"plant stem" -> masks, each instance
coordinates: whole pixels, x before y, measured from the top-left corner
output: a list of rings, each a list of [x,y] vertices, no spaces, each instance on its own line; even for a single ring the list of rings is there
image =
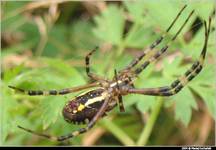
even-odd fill
[[[124,51],[125,47],[124,41],[122,41],[120,45],[119,45],[117,50],[116,53],[116,57],[117,59],[121,56],[123,51]]]
[[[113,122],[106,118],[102,118],[104,119],[100,121],[102,122],[100,122],[103,126],[104,127],[108,130],[122,143],[127,146],[131,146],[135,145],[135,142],[121,129],[115,124]]]
[[[157,98],[155,107],[152,110],[152,112],[147,123],[140,136],[140,137],[137,142],[137,145],[141,146],[146,145],[147,142],[149,138],[154,125],[157,118],[159,114],[161,107],[163,104],[163,99],[161,98]]]

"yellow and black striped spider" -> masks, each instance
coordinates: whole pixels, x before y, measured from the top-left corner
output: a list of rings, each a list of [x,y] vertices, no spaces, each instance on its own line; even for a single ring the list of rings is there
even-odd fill
[[[143,63],[135,69],[135,68],[145,55],[154,49],[158,45],[159,45],[169,31],[175,23],[183,11],[186,7],[186,4],[180,11],[169,27],[167,28],[166,33],[159,38],[153,43],[140,55],[136,58],[126,67],[122,70],[117,72],[115,69],[115,75],[112,80],[108,80],[95,74],[90,72],[89,61],[92,54],[96,49],[92,50],[85,58],[86,68],[86,72],[89,78],[93,79],[94,82],[86,85],[70,88],[59,90],[60,91],[54,90],[45,91],[37,90],[39,91],[29,90],[28,91],[12,86],[8,86],[17,91],[31,96],[38,95],[62,95],[94,87],[94,89],[79,95],[75,98],[69,101],[64,107],[62,113],[66,121],[70,123],[85,123],[88,125],[84,128],[81,128],[66,135],[62,136],[53,136],[41,133],[36,132],[26,128],[19,126],[18,127],[28,132],[56,141],[62,141],[74,137],[78,135],[86,132],[94,126],[97,121],[118,105],[121,112],[125,111],[122,99],[122,95],[123,96],[130,94],[139,94],[155,96],[171,96],[178,93],[181,89],[199,73],[202,69],[207,49],[207,45],[210,31],[211,21],[210,17],[208,24],[204,20],[205,34],[205,38],[203,48],[200,55],[199,60],[194,63],[193,64],[190,69],[185,72],[181,77],[177,79],[168,86],[152,88],[135,89],[133,83],[136,78],[150,63],[154,61],[160,56],[167,51],[170,45],[176,38],[195,11],[192,11],[172,39],[162,48],[156,52]]]

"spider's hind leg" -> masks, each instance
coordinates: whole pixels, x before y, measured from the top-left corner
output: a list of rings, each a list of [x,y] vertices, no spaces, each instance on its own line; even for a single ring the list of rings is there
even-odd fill
[[[55,136],[47,134],[37,132],[30,129],[26,128],[23,127],[18,125],[17,127],[23,130],[32,134],[46,138],[52,141],[57,141],[61,142],[59,141],[64,141],[68,139],[73,137],[78,136],[78,135],[88,131],[90,129],[88,128],[82,128],[67,135],[63,136]]]
[[[177,15],[176,17],[169,26],[166,30],[164,34],[154,41],[143,53],[136,58],[125,68],[120,72],[124,72],[125,70],[129,70],[136,66],[142,59],[144,57],[158,45],[162,42],[165,37],[169,32],[170,30],[174,25],[183,11],[187,6],[188,5],[184,5]]]
[[[93,118],[88,124],[85,128],[81,128],[66,135],[62,136],[52,136],[50,135],[37,132],[34,131],[20,126],[17,127],[19,128],[26,131],[27,132],[43,137],[49,139],[53,141],[64,141],[71,138],[75,137],[86,132],[92,128],[99,119],[103,116],[106,111],[106,109],[108,106],[109,101],[110,97],[106,97],[106,99],[105,99],[103,104],[100,108],[96,115]]]

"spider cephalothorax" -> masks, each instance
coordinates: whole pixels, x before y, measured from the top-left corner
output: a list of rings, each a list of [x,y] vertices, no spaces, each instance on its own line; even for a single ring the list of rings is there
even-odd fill
[[[158,87],[154,88],[150,88],[136,89],[133,84],[134,81],[139,74],[151,63],[160,57],[164,53],[166,52],[170,45],[176,38],[179,34],[194,12],[194,10],[190,13],[185,21],[177,32],[170,41],[163,47],[157,51],[153,52],[153,49],[158,45],[159,45],[169,31],[175,23],[183,11],[186,7],[186,4],[180,11],[169,27],[167,28],[166,33],[159,38],[137,57],[127,66],[122,70],[118,72],[115,69],[115,75],[112,80],[108,80],[95,74],[90,71],[89,63],[90,57],[96,49],[92,50],[86,57],[86,73],[94,82],[86,85],[70,88],[65,89],[57,91],[58,90],[41,91],[25,90],[12,86],[8,86],[15,90],[32,96],[35,95],[62,95],[70,93],[79,91],[90,88],[94,88],[87,92],[81,94],[69,101],[64,107],[62,113],[65,120],[70,123],[85,123],[88,125],[86,127],[70,133],[68,135],[56,137],[36,132],[29,129],[18,126],[20,128],[31,133],[48,138],[52,140],[62,141],[73,137],[86,132],[95,125],[95,124],[101,117],[106,116],[107,112],[111,111],[115,107],[118,105],[121,112],[125,111],[122,99],[122,96],[129,94],[139,94],[155,96],[171,96],[177,93],[190,81],[202,70],[203,65],[206,53],[208,41],[210,30],[211,19],[209,17],[208,27],[206,21],[204,21],[205,33],[205,38],[203,47],[200,56],[199,60],[194,63],[191,68],[187,70],[184,74],[173,82],[168,86]],[[147,58],[147,60],[142,63],[141,60],[149,53],[152,55]],[[138,65],[140,63],[142,64]]]

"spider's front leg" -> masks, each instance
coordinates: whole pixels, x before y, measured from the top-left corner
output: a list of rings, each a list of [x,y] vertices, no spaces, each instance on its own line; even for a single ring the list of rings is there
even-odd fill
[[[85,128],[81,128],[76,131],[73,131],[73,132],[63,136],[54,136],[46,134],[40,133],[37,132],[20,126],[18,126],[19,128],[24,130],[30,133],[40,136],[47,138],[53,141],[63,141],[74,137],[86,132],[91,129],[100,118],[105,112],[109,102],[110,97],[106,97],[106,99],[105,99],[103,104],[97,113],[93,118],[87,125]]]
[[[87,54],[85,58],[86,68],[86,72],[88,76],[89,77],[94,80],[99,81],[104,81],[105,79],[104,78],[99,76],[100,75],[93,74],[95,73],[90,72],[90,64],[89,66],[90,62],[89,64],[90,60],[90,56],[99,48],[97,46],[96,48],[91,51],[91,52]]]
[[[140,94],[156,96],[169,96],[173,95],[177,93],[190,81],[196,76],[199,74],[202,69],[205,58],[206,53],[207,49],[208,37],[209,37],[211,21],[211,18],[209,18],[209,20],[208,29],[206,23],[207,22],[204,22],[205,28],[205,40],[203,48],[198,61],[194,63],[190,69],[185,72],[185,74],[178,79],[173,82],[170,86],[167,86],[155,88],[135,89],[134,88],[128,89],[124,89],[126,90],[122,92],[128,93],[139,94]]]
[[[194,13],[194,9],[188,16],[187,18],[179,29],[171,40],[172,41],[170,41],[163,47],[157,52],[142,64],[141,65],[140,67],[136,68],[136,70],[134,71],[137,75],[141,73],[148,65],[158,59],[161,55],[165,53],[171,44],[171,43],[175,41],[175,40],[182,30],[193,14]]]
[[[15,91],[25,94],[32,96],[41,95],[47,96],[50,95],[62,95],[71,93],[79,91],[85,89],[93,87],[99,86],[99,83],[91,83],[93,84],[89,84],[85,85],[72,88],[68,88],[60,90],[51,90],[47,91],[39,90],[25,90],[17,87],[11,86],[9,85],[8,87],[15,90]]]
[[[174,19],[170,25],[166,30],[164,34],[154,41],[143,53],[136,58],[123,70],[122,71],[126,70],[130,70],[131,69],[139,63],[142,59],[144,57],[158,45],[162,42],[165,37],[169,32],[170,30],[176,22],[179,17],[183,11],[187,6],[188,5],[184,5],[180,11],[177,15],[175,19]]]

